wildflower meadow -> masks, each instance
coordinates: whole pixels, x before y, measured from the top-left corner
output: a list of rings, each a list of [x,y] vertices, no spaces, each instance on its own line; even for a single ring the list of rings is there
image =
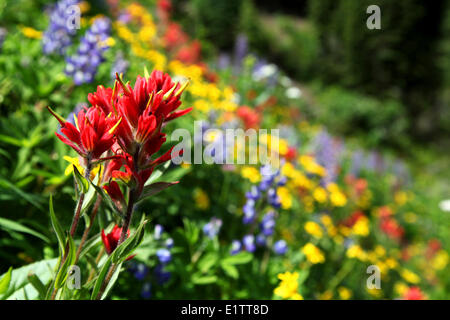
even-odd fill
[[[379,1],[381,29],[370,18],[369,1],[300,1],[298,10],[284,2],[185,0],[100,1],[58,0],[0,0],[0,298],[6,300],[250,299],[273,300],[410,300],[449,299],[450,199],[449,171],[450,1],[442,1],[440,11],[414,0],[405,0],[405,13],[399,18],[399,8],[387,1]],[[437,27],[415,32],[404,28],[421,25],[429,15]],[[343,9],[355,16],[343,19]]]

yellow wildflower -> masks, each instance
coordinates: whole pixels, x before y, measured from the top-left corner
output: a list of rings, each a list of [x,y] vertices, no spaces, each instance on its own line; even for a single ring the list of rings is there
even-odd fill
[[[42,37],[42,32],[37,30],[30,27],[20,27],[21,31],[25,36],[25,37],[33,39],[41,39]]]
[[[408,282],[414,284],[416,284],[420,282],[420,278],[418,275],[411,271],[407,269],[403,269],[400,273],[401,277]]]
[[[331,202],[334,206],[339,207],[345,206],[347,202],[347,199],[345,195],[341,192],[337,191],[338,192],[331,192],[330,197]]]
[[[367,259],[367,255],[365,251],[358,245],[352,245],[347,249],[346,254],[348,258],[356,258],[362,261],[368,260]]]
[[[325,168],[316,163],[313,157],[308,155],[302,155],[298,157],[298,162],[304,167],[307,172],[321,176],[325,176],[326,172]]]
[[[403,282],[396,282],[394,285],[394,290],[397,295],[402,296],[407,292],[409,288],[408,285]]]
[[[305,255],[308,261],[313,264],[322,263],[325,261],[325,257],[321,250],[313,244],[311,243],[307,243],[302,249],[302,251]]]
[[[249,180],[253,183],[257,183],[261,180],[261,176],[259,170],[254,167],[248,166],[244,166],[241,170],[241,176]]]
[[[442,270],[447,266],[449,259],[449,254],[444,250],[439,250],[433,258],[431,262],[432,267],[437,270]]]
[[[199,188],[194,190],[194,194],[193,195],[196,207],[202,210],[205,210],[209,208],[210,204],[209,198],[207,194],[201,189],[200,190]]]
[[[274,289],[274,294],[281,297],[281,298],[286,299],[296,296],[298,287],[298,282],[299,274],[296,272],[292,273],[290,272],[286,272],[284,273],[278,274],[278,277],[281,282],[278,287]]]
[[[337,289],[338,291],[338,292],[340,299],[345,300],[346,300],[350,299],[352,295],[352,291],[345,287],[341,286]]]
[[[369,219],[366,217],[360,217],[353,226],[352,228],[352,232],[356,235],[363,236],[367,236],[369,233]]]
[[[320,203],[324,203],[327,199],[327,194],[325,189],[321,187],[316,187],[313,192],[313,196],[316,201]]]
[[[289,191],[286,187],[279,187],[277,190],[277,194],[280,200],[282,208],[285,209],[290,209],[292,206],[292,197]]]
[[[318,223],[311,221],[309,221],[305,223],[304,228],[306,232],[316,238],[321,238],[323,235],[322,229]]]
[[[406,192],[404,191],[399,191],[395,193],[394,198],[395,202],[399,205],[401,206],[405,204],[408,200],[408,196]]]

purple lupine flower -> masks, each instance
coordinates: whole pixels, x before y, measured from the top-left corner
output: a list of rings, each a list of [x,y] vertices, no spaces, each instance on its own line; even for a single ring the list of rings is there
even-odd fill
[[[214,217],[209,221],[211,222],[206,223],[203,228],[203,231],[206,236],[212,239],[218,234],[222,225],[222,220]]]
[[[377,156],[375,151],[371,151],[368,156],[367,156],[365,165],[366,169],[370,171],[374,171],[376,170],[377,162]]]
[[[147,266],[146,265],[142,263],[138,263],[135,267],[133,271],[134,277],[138,280],[142,281],[147,275],[149,270]]]
[[[274,252],[278,255],[284,255],[287,251],[287,245],[285,241],[283,240],[279,240],[274,243],[273,248]]]
[[[122,74],[125,75],[126,71],[127,71],[129,66],[129,62],[125,59],[122,52],[118,52],[116,55],[115,60],[112,67],[111,74],[111,78],[114,79],[116,78],[116,73],[120,75]]]
[[[255,201],[249,198],[243,208],[244,218],[243,217],[243,222],[244,224],[248,224],[254,221],[256,214],[255,205]]]
[[[158,283],[158,284],[162,285],[168,281],[170,280],[171,274],[169,271],[164,270],[164,265],[162,264],[158,264],[155,268],[154,273],[157,279]]]
[[[160,224],[156,224],[158,225],[155,225],[154,234],[154,238],[155,240],[159,240],[161,237],[164,230],[162,226]]]
[[[268,202],[273,208],[277,209],[281,207],[281,203],[278,195],[275,188],[270,188],[267,192],[267,198]]]
[[[151,283],[147,282],[143,284],[141,291],[141,297],[144,299],[150,299],[152,295],[151,291],[152,285],[151,287]]]
[[[242,248],[242,245],[240,241],[238,240],[233,240],[232,243],[230,253],[232,255],[234,255],[240,252]]]
[[[254,252],[256,248],[255,245],[255,237],[252,235],[245,235],[242,241],[244,245],[246,251],[250,252]]]
[[[356,150],[358,151],[353,152],[351,159],[351,163],[349,172],[351,172],[349,173],[355,177],[357,177],[360,175],[361,167],[362,169],[364,155],[362,151],[360,150]]]
[[[266,246],[266,238],[264,234],[258,234],[255,241],[257,245],[258,246],[262,247]]]
[[[342,150],[343,146],[340,142],[333,138],[326,130],[322,130],[314,139],[314,146],[316,159],[319,164],[325,168],[327,173],[322,182],[326,185],[332,182],[336,181],[338,173],[340,161],[340,154]]]
[[[158,249],[156,253],[157,256],[159,261],[163,264],[166,264],[171,261],[171,254],[169,250],[165,248],[160,248],[162,249]]]
[[[259,185],[259,190],[264,191],[271,187],[274,182],[275,179],[279,173],[278,171],[274,171],[274,169],[269,165],[265,165],[260,168],[261,177],[261,181]]]
[[[99,66],[104,61],[103,52],[109,48],[105,41],[109,38],[111,23],[109,19],[105,17],[106,18],[99,18],[95,20],[90,28],[82,38],[76,54],[66,58],[66,63],[65,73],[73,78],[76,85],[80,85],[84,83],[89,83],[93,81]]]
[[[250,190],[251,191],[246,192],[246,198],[249,199],[256,201],[257,200],[261,197],[261,193],[259,189],[255,186],[252,186]]]
[[[2,48],[2,46],[5,38],[7,34],[7,30],[5,28],[1,28],[0,26],[0,51]]]
[[[165,245],[167,249],[171,249],[172,248],[174,244],[174,240],[172,238],[168,238],[165,242]]]
[[[247,56],[248,52],[248,39],[246,35],[244,34],[239,34],[236,39],[234,51],[233,67],[235,74],[239,73],[242,67],[242,63],[245,57]]]
[[[71,38],[76,34],[77,26],[70,23],[77,13],[75,6],[79,3],[79,0],[61,0],[52,8],[49,19],[50,19],[49,25],[46,31],[44,32],[42,40],[43,51],[45,55],[56,53],[61,55],[65,54],[67,48],[71,43]]]
[[[230,57],[229,55],[225,53],[221,53],[218,58],[217,62],[217,66],[218,70],[220,70],[227,69],[230,65]]]
[[[283,186],[286,185],[287,181],[287,177],[283,176],[280,176],[277,182],[278,187],[279,186]]]
[[[260,224],[260,227],[262,232],[265,236],[269,236],[273,234],[275,226],[275,212],[271,211],[269,211],[269,212],[265,214]]]

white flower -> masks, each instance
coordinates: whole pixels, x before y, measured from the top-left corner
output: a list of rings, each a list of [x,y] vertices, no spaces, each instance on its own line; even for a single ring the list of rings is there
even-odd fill
[[[287,89],[285,94],[286,94],[287,97],[291,99],[297,99],[301,97],[302,93],[302,92],[299,88],[295,87],[291,87]]]
[[[450,212],[450,199],[446,199],[448,200],[444,200],[439,203],[439,206],[441,210],[446,212]]]

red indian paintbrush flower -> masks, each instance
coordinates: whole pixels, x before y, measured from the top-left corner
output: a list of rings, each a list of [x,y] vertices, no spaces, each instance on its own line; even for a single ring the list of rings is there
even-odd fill
[[[82,156],[94,160],[99,159],[104,152],[110,149],[114,142],[114,131],[120,123],[120,119],[115,119],[111,117],[106,117],[103,111],[98,107],[92,107],[85,110],[81,110],[75,118],[75,126],[57,114],[48,106],[48,109],[55,117],[59,121],[63,135],[55,133],[61,141],[73,148],[78,153]]]
[[[119,240],[121,236],[122,230],[122,228],[115,225],[110,233],[106,234],[105,234],[104,230],[102,230],[101,237],[106,251],[108,255],[112,254],[118,245]],[[129,260],[132,259],[135,255],[131,255],[125,260]],[[127,230],[127,237],[129,236],[130,232],[131,231]]]

